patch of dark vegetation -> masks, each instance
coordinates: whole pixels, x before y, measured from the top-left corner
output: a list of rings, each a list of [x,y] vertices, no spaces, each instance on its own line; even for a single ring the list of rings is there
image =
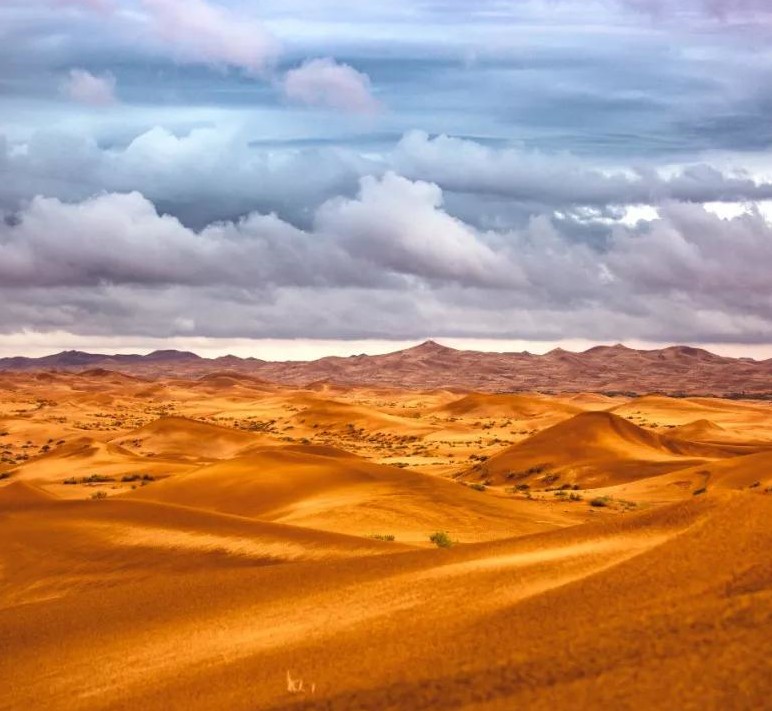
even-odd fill
[[[395,536],[392,534],[373,534],[371,537],[372,539],[387,542],[391,542],[395,541]]]
[[[132,474],[130,475],[126,475],[121,478],[121,482],[127,483],[138,482],[151,482],[155,481],[155,477],[151,475],[145,474]]]
[[[451,548],[455,543],[451,538],[448,532],[442,531],[437,531],[430,536],[429,540],[433,543],[439,548]]]
[[[64,485],[91,485],[116,482],[114,477],[112,477],[94,474],[87,477],[83,477],[79,479],[75,477],[71,477],[63,481]]]
[[[702,487],[693,491],[693,496],[697,496],[706,494],[708,490],[707,487]]]

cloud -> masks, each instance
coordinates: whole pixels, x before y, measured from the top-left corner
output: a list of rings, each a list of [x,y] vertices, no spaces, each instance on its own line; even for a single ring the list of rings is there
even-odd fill
[[[98,76],[81,69],[71,69],[67,78],[62,85],[62,92],[73,101],[92,106],[108,106],[117,103],[115,91],[116,85],[115,77],[109,73]]]
[[[273,212],[301,227],[310,227],[316,209],[333,196],[354,197],[364,176],[382,177],[388,170],[417,182],[433,183],[442,189],[446,211],[471,223],[500,230],[524,225],[531,216],[556,211],[582,220],[619,219],[629,205],[658,205],[668,201],[741,203],[772,198],[772,183],[742,172],[706,164],[664,169],[651,165],[634,169],[601,167],[566,153],[554,153],[516,148],[493,148],[474,141],[414,132],[376,152],[354,146],[325,145],[250,145],[250,134],[235,130],[199,127],[180,136],[158,126],[135,137],[125,145],[103,148],[93,139],[54,132],[37,133],[29,141],[0,143],[0,207],[12,210],[38,194],[77,202],[100,192],[140,192],[165,211],[199,229],[216,220],[232,220],[254,211]]]
[[[139,193],[105,194],[76,204],[40,197],[0,224],[0,331],[63,329],[75,333],[162,336],[171,333],[215,337],[416,338],[428,333],[458,337],[563,338],[734,341],[772,339],[772,301],[767,284],[772,257],[772,226],[757,210],[724,220],[697,204],[669,203],[661,206],[659,218],[632,226],[616,225],[606,245],[595,248],[579,242],[549,215],[536,216],[519,230],[482,231],[443,210],[443,194],[438,186],[388,173],[381,178],[364,178],[357,196],[331,199],[317,209],[311,229],[302,230],[272,215],[254,213],[237,222],[218,222],[196,231],[165,215]]]
[[[271,66],[279,54],[279,42],[260,22],[242,14],[238,14],[225,7],[209,3],[204,0],[141,0],[141,5],[149,17],[152,30],[176,52],[180,61],[228,66],[242,69],[254,76],[264,74]]]
[[[723,19],[727,19],[735,16],[760,13],[765,14],[770,14],[770,7],[767,0],[680,0],[676,2],[672,0],[616,0],[631,7],[658,15],[667,14],[672,11],[692,10]]]
[[[300,67],[288,71],[283,80],[283,89],[287,98],[292,101],[312,106],[340,109],[354,113],[375,114],[382,108],[371,92],[371,82],[367,75],[346,64],[340,64],[330,57],[306,60]]]
[[[117,7],[114,0],[52,0],[54,6],[82,8],[94,12],[107,14],[114,11]]]
[[[381,180],[370,177],[363,178],[357,199],[338,198],[325,203],[316,214],[315,226],[319,232],[335,235],[351,256],[403,274],[419,274],[425,278],[456,280],[490,286],[512,284],[521,278],[516,267],[486,244],[476,230],[442,211],[442,191],[434,184],[410,181],[389,171]]]
[[[497,256],[474,230],[441,211],[441,193],[436,186],[411,182],[390,174],[382,180],[364,179],[357,199],[333,199],[318,208],[314,231],[303,231],[273,215],[251,214],[236,222],[216,222],[197,232],[185,227],[175,217],[160,214],[152,203],[139,193],[103,194],[75,204],[39,196],[0,229],[0,279],[7,287],[86,286],[104,283],[134,285],[238,286],[244,288],[269,288],[277,286],[319,286],[396,285],[403,278],[440,279],[454,283],[485,284],[511,278]]]
[[[403,137],[396,149],[393,164],[404,175],[437,183],[446,190],[491,195],[555,206],[582,205],[602,206],[611,205],[656,204],[668,200],[700,202],[758,200],[772,198],[772,183],[756,181],[747,174],[726,174],[709,165],[701,164],[684,167],[665,176],[654,167],[646,166],[624,170],[592,167],[590,162],[567,153],[551,153],[513,148],[492,148],[473,141],[441,135],[433,138],[423,131],[411,131]]]

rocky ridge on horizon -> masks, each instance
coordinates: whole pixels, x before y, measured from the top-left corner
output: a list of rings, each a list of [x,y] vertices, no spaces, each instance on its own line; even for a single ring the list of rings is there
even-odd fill
[[[143,355],[108,355],[69,351],[39,358],[14,357],[0,359],[0,372],[55,370],[70,372],[103,369],[144,377],[199,377],[214,371],[247,374],[273,382],[297,386],[321,382],[349,386],[359,385],[421,389],[445,388],[484,391],[625,392],[638,394],[656,392],[674,394],[735,396],[772,395],[772,359],[763,361],[720,356],[699,348],[679,346],[647,351],[633,349],[622,345],[595,347],[577,354],[558,348],[543,355],[527,353],[498,353],[458,350],[428,341],[414,347],[382,355],[330,356],[311,361],[270,362],[254,358],[241,358],[231,355],[210,359],[189,352],[166,350]]]

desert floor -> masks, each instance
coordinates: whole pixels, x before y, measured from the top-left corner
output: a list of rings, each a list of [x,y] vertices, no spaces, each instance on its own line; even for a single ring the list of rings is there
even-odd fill
[[[200,378],[147,380],[100,370],[79,374],[45,373],[0,375],[0,709],[159,709],[586,709],[772,709],[772,404],[763,401],[690,398],[431,392],[340,388],[323,383],[301,390],[225,373]],[[442,532],[454,545],[440,548],[429,539]]]

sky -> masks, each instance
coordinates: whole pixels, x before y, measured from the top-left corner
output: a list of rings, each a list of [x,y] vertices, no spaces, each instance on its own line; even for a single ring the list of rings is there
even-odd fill
[[[556,346],[693,344],[732,355],[772,357],[772,4],[760,0],[260,0],[0,0],[0,354],[40,354],[68,348],[122,352],[173,346],[204,352],[289,358],[385,351],[429,338],[464,347],[542,352]]]

